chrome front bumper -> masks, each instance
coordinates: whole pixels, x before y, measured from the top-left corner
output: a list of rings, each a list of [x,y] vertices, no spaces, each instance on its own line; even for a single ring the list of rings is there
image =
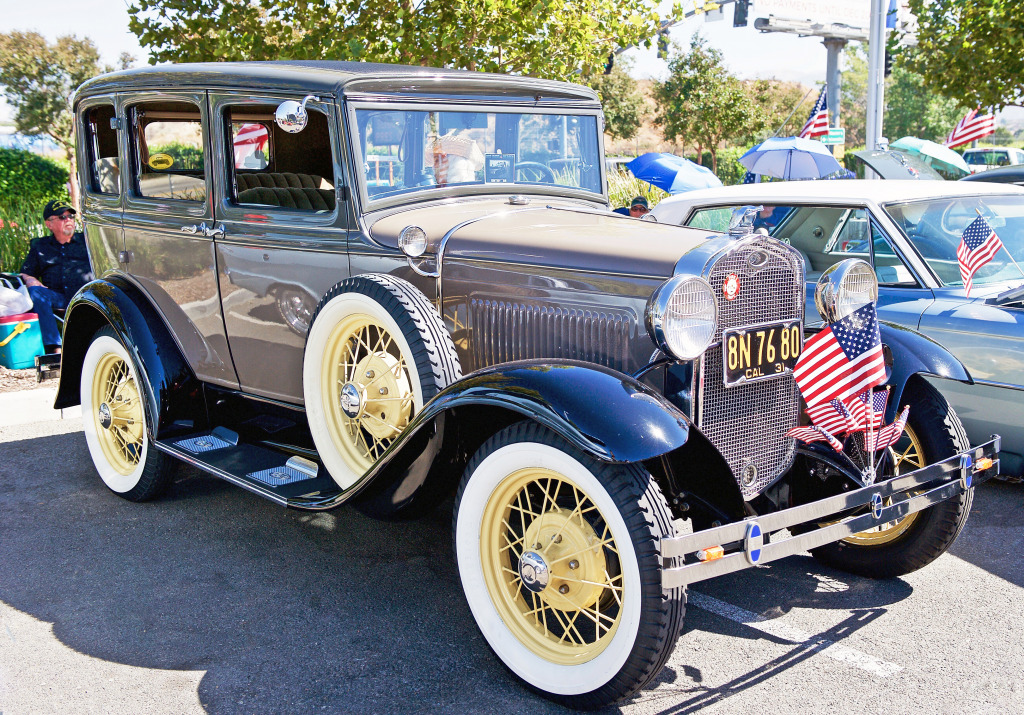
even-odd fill
[[[663,540],[661,544],[662,557],[666,559],[683,558],[684,565],[664,569],[662,580],[664,589],[675,588],[776,560],[830,543],[922,510],[942,501],[955,497],[999,472],[998,457],[1000,438],[995,435],[990,441],[942,461],[880,483],[803,505],[682,536]],[[787,538],[777,532],[792,526],[824,522],[832,522]],[[720,546],[725,554],[717,558],[701,561],[696,554]],[[868,512],[842,516],[845,512],[868,506]],[[988,467],[979,461],[992,460]]]

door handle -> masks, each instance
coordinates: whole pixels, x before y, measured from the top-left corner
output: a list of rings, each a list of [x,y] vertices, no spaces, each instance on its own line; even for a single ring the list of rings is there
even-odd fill
[[[182,226],[180,230],[182,232],[194,235],[201,233],[205,234],[207,228],[204,222],[199,225]]]
[[[205,236],[210,237],[225,237],[225,229],[223,223],[219,226],[214,225],[212,228],[204,228]]]

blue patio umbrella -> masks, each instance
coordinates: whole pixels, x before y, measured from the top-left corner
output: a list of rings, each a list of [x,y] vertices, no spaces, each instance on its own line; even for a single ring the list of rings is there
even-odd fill
[[[769,138],[747,151],[739,160],[752,173],[770,176],[783,179],[819,179],[842,168],[825,145],[817,141],[795,137]]]
[[[686,159],[671,154],[651,152],[644,154],[628,163],[626,167],[635,176],[670,194],[676,194],[696,189],[720,187],[722,183],[709,169]]]

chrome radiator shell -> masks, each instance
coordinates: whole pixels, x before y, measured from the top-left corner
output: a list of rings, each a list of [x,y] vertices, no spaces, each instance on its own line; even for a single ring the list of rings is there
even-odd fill
[[[772,238],[756,234],[731,241],[705,264],[703,274],[715,290],[719,321],[712,346],[703,355],[695,372],[695,423],[725,458],[745,499],[752,499],[782,475],[792,464],[795,453],[794,441],[785,434],[799,422],[801,397],[791,374],[728,387],[724,386],[724,369],[721,342],[722,330],[788,320],[802,320],[805,300],[803,259],[796,250]],[[739,292],[732,301],[725,299],[723,286],[730,274],[739,278]]]

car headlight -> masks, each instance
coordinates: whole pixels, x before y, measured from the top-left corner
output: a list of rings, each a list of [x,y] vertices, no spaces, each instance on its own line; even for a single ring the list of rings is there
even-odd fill
[[[712,341],[717,325],[717,308],[713,288],[704,280],[698,277],[678,275],[672,278],[661,285],[649,299],[646,312],[646,324],[649,335],[662,351],[678,359],[690,360],[700,356]]]
[[[878,293],[877,279],[870,265],[859,259],[846,259],[831,267],[822,274],[817,283],[815,293],[815,304],[820,316],[829,323],[833,323],[848,316],[867,303],[877,301]]]

